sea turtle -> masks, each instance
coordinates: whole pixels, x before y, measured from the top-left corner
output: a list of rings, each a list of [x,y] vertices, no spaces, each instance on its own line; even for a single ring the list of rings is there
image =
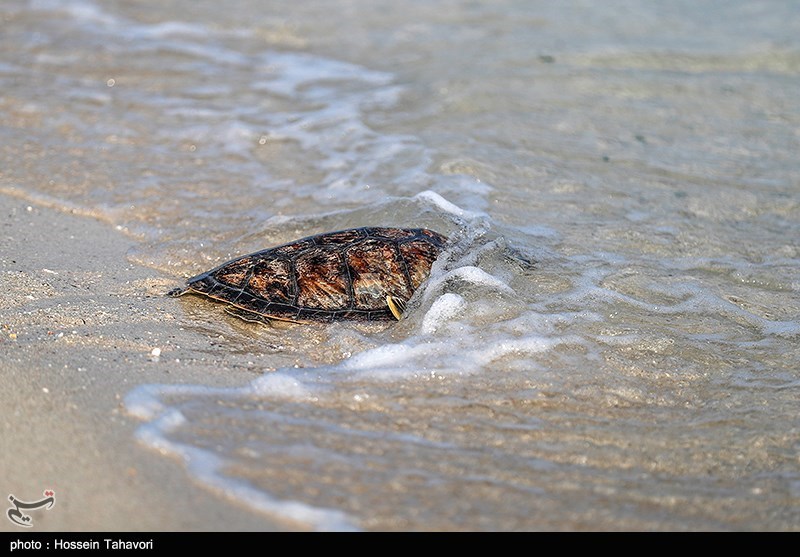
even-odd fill
[[[167,295],[174,297],[187,293],[198,293],[229,304],[228,312],[246,320],[269,323],[272,319],[295,322],[348,320],[371,321],[399,320],[411,295],[428,276],[432,265],[448,241],[443,235],[427,229],[363,227],[316,235],[239,257],[213,269],[188,279],[186,287],[172,290]]]

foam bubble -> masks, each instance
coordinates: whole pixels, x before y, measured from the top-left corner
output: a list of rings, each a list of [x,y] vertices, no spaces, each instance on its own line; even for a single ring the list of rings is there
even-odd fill
[[[458,206],[447,200],[438,193],[428,190],[415,194],[414,199],[420,200],[429,203],[433,205],[442,211],[455,215],[462,218],[475,218],[485,216],[485,213],[481,212],[469,211]]]
[[[455,279],[460,279],[468,283],[499,291],[508,294],[514,294],[513,289],[500,279],[475,266],[463,266],[452,270],[432,281],[429,288],[435,288],[448,281]]]
[[[264,375],[252,381],[248,387],[241,392],[248,391],[257,396],[279,397],[279,398],[300,400],[310,398],[312,394],[311,389],[302,383],[295,377],[282,373],[273,372]]]
[[[178,409],[170,408],[172,409],[165,410],[158,418],[156,423],[159,429],[164,432],[170,432],[175,430],[187,422],[185,416]]]
[[[341,364],[341,368],[352,370],[367,370],[379,368],[383,369],[388,368],[404,369],[410,364],[419,369],[418,362],[426,361],[428,357],[433,356],[442,350],[443,344],[433,342],[414,345],[409,342],[404,343],[388,344],[355,355]]]
[[[145,384],[138,387],[129,392],[124,399],[124,403],[127,413],[139,419],[149,421],[164,412],[165,408],[158,396],[160,388],[156,385],[149,385]]]
[[[512,339],[505,339],[493,342],[478,350],[473,350],[471,355],[479,365],[486,365],[505,356],[510,354],[529,355],[536,354],[547,351],[558,345],[566,343],[581,343],[580,338],[572,336],[556,338],[550,338],[534,336]]]
[[[464,309],[466,302],[462,296],[454,293],[446,293],[435,301],[427,312],[422,321],[421,330],[423,333],[430,334],[434,333],[442,324],[450,321]]]

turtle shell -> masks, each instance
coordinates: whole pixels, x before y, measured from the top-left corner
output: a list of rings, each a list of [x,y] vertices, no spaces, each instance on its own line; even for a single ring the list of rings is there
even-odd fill
[[[238,309],[237,315],[254,320],[261,318],[298,322],[348,320],[373,321],[395,320],[395,316],[387,303],[389,296],[402,307],[429,274],[432,265],[444,247],[447,238],[431,230],[415,229],[364,227],[316,235],[240,257],[188,280],[186,288],[173,290],[168,294],[175,297],[188,292],[203,294],[213,299],[228,303]]]

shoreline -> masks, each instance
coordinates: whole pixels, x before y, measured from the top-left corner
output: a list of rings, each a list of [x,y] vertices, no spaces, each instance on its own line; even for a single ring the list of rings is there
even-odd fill
[[[222,386],[240,385],[254,378],[254,371],[234,366],[220,368],[219,359],[202,362],[180,357],[201,340],[181,329],[166,300],[159,299],[169,281],[147,269],[129,263],[124,256],[135,242],[99,220],[71,214],[0,193],[2,246],[0,265],[3,287],[0,296],[0,372],[4,379],[0,388],[5,403],[0,411],[5,449],[0,460],[4,497],[13,494],[25,502],[40,499],[44,489],[53,489],[57,503],[52,509],[31,512],[34,528],[20,528],[4,519],[0,531],[22,532],[57,531],[286,530],[287,526],[234,504],[195,485],[179,462],[163,457],[138,443],[134,435],[141,422],[126,414],[121,401],[136,386],[149,383],[198,383]],[[160,358],[151,357],[152,348],[165,349]]]

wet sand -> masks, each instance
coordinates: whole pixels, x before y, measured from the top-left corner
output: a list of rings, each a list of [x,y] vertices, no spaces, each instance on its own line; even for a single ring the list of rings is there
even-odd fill
[[[179,463],[166,459],[134,441],[138,420],[126,415],[121,400],[130,389],[142,383],[200,383],[212,385],[236,385],[253,378],[255,372],[226,357],[223,346],[192,346],[201,340],[182,331],[173,313],[175,302],[162,296],[174,281],[127,262],[126,253],[135,243],[108,223],[35,204],[21,196],[0,195],[0,283],[0,385],[3,449],[0,453],[3,498],[13,493],[19,500],[40,500],[44,489],[55,490],[56,504],[52,509],[31,511],[35,531],[53,530],[72,531],[101,530],[139,531],[156,530],[269,530],[285,528],[193,485]],[[6,520],[1,520],[1,531],[23,531]],[[154,347],[162,350],[158,359],[152,356]],[[208,354],[199,359],[188,354]]]

